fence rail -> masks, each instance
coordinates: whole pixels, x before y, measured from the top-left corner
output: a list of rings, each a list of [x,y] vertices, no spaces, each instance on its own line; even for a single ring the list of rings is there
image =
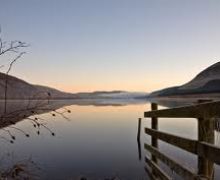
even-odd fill
[[[214,143],[215,136],[214,132],[215,128],[215,124],[214,119],[220,117],[220,101],[214,102],[203,103],[195,105],[176,108],[158,110],[157,104],[153,103],[151,104],[152,110],[144,113],[144,117],[151,118],[151,128],[145,128],[145,133],[151,136],[151,145],[145,143],[145,149],[151,153],[151,160],[146,160],[148,164],[151,168],[153,173],[154,173],[160,170],[160,176],[164,175],[164,171],[161,170],[158,166],[158,160],[159,160],[185,179],[214,179],[214,163],[220,165],[220,147],[213,145]],[[190,139],[164,132],[158,130],[158,117],[167,118],[196,118],[198,122],[198,140]],[[167,143],[194,154],[198,155],[198,168],[197,173],[191,171],[186,167],[184,167],[179,163],[170,158],[159,151],[158,144],[158,140],[161,140]],[[170,177],[167,175],[163,178]]]
[[[198,175],[194,172],[190,171],[187,167],[183,167],[182,165],[171,158],[170,158],[159,151],[158,149],[147,144],[145,144],[145,149],[150,152],[150,153],[156,157],[165,164],[171,169],[181,176],[183,176],[187,179],[197,179],[198,177]]]
[[[220,117],[220,102],[218,101],[216,102],[211,102],[199,104],[191,106],[180,107],[176,108],[169,109],[155,110],[149,111],[144,113],[144,117],[151,117],[176,118],[203,118],[210,117],[208,118],[216,117]]]

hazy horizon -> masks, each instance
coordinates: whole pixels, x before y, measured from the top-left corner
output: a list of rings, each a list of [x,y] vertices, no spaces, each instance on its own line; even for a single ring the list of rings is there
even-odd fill
[[[60,1],[56,0],[38,1],[31,0],[27,1],[23,0],[13,2],[2,0],[0,10],[0,23],[4,40],[19,40],[27,42],[31,45],[27,50],[27,54],[21,58],[14,67],[11,74],[33,84],[38,84],[53,87],[68,92],[82,92],[119,90],[151,92],[155,90],[171,86],[180,85],[189,81],[204,69],[220,60],[219,42],[220,38],[219,34],[220,28],[219,20],[220,14],[220,2],[216,1],[194,0],[181,1],[167,0],[150,1],[142,0],[113,0],[109,1],[97,0],[72,1],[68,0]]]

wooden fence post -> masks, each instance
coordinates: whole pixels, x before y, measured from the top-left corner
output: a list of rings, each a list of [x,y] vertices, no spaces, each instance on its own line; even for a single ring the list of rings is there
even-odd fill
[[[155,130],[158,130],[158,118],[156,117],[152,117],[151,124],[151,128]],[[158,148],[158,139],[152,136],[151,137],[151,145],[156,148]],[[157,110],[158,110],[158,105],[156,103],[152,103],[151,105],[151,109],[152,111]],[[157,163],[157,159],[153,154],[152,156],[152,161],[156,163]]]
[[[202,117],[204,118],[198,118],[198,141],[206,142],[212,144],[214,144],[215,138],[214,130],[215,128],[214,119],[212,118]],[[210,179],[213,179],[214,173],[214,163],[211,161],[205,158],[198,156],[198,174],[206,177]],[[200,101],[198,101],[198,103],[203,103]]]
[[[142,158],[141,143],[141,124],[142,120],[140,117],[138,120],[138,128],[137,137],[138,151],[139,159],[141,162]]]
[[[140,117],[138,120],[138,128],[137,137],[137,141],[140,142],[140,138],[141,130],[141,123],[142,119]]]

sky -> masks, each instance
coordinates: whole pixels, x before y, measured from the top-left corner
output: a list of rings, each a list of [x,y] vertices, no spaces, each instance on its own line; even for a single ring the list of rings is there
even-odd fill
[[[34,84],[39,84],[54,87],[64,91],[72,92],[106,90],[118,90],[141,91],[149,92],[165,87],[183,84],[190,80],[198,73],[205,68],[220,60],[220,0],[179,0],[18,0],[0,0],[0,25],[2,30],[1,37],[5,40],[19,40],[27,42],[30,46],[25,51],[27,52],[16,64],[11,72],[11,74]]]

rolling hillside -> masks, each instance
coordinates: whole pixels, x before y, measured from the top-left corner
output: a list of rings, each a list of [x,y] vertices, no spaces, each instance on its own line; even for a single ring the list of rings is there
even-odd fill
[[[177,86],[163,89],[158,91],[156,91],[150,94],[149,97],[155,97],[174,96],[193,95],[204,94],[208,94],[219,93],[220,95],[220,62],[217,62],[217,63],[209,67],[200,73],[193,79],[187,83],[181,86]]]
[[[145,93],[134,92],[118,91],[103,91],[91,92],[73,93],[69,93],[63,92],[53,88],[44,86],[36,85],[31,84],[15,77],[11,76],[7,76],[8,80],[7,97],[7,99],[48,99],[46,98],[55,99],[128,99],[145,98],[147,94]],[[5,88],[6,76],[4,73],[0,73],[0,99],[4,99],[5,95]]]

